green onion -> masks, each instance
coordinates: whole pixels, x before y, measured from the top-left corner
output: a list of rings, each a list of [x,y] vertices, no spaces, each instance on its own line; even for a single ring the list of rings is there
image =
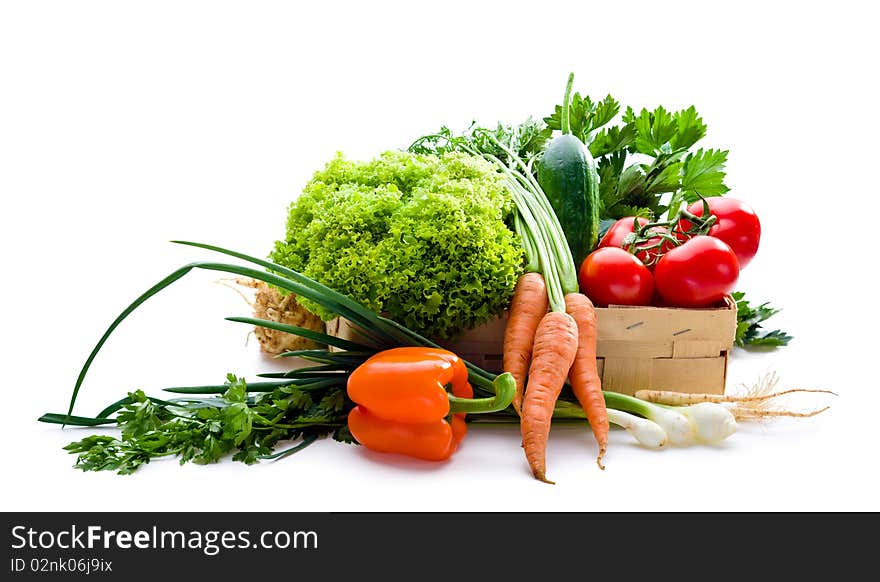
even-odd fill
[[[399,345],[425,345],[438,347],[434,344],[402,326],[367,309],[348,297],[297,272],[277,264],[216,246],[186,241],[171,241],[176,243],[197,247],[232,256],[261,266],[269,270],[263,271],[232,264],[205,262],[194,262],[179,268],[153,286],[137,298],[111,323],[89,355],[79,374],[72,392],[67,414],[71,417],[79,391],[94,359],[112,333],[130,314],[147,300],[175,282],[194,269],[200,269],[232,273],[262,281],[310,299],[339,314],[388,346]],[[475,386],[494,394],[492,383],[494,376],[472,364],[468,364]],[[230,318],[234,320],[278,328],[283,324],[249,318]],[[349,348],[362,349],[367,346],[344,340],[330,339],[336,343]],[[312,330],[290,326],[286,330],[299,334],[307,333],[312,334]],[[332,337],[319,334],[326,339]]]
[[[684,407],[667,406],[655,404],[627,395],[605,391],[605,398],[607,407],[635,414],[658,424],[666,433],[670,444],[677,445],[685,445],[697,443],[717,443],[736,432],[737,425],[732,413],[722,405],[708,402]]]

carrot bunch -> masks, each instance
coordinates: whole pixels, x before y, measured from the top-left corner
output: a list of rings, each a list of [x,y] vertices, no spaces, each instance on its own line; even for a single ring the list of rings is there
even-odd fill
[[[607,448],[609,420],[596,362],[596,314],[591,300],[579,292],[575,266],[569,248],[557,219],[539,186],[525,174],[508,168],[505,174],[517,208],[515,226],[523,241],[529,265],[517,283],[510,306],[503,351],[503,369],[512,374],[517,384],[513,405],[520,418],[523,448],[533,477],[552,484],[546,477],[546,451],[555,405],[567,379],[589,422],[599,448],[597,463],[604,469],[602,461]]]
[[[456,148],[491,161],[504,176],[516,207],[515,228],[521,239],[529,265],[518,280],[510,306],[503,350],[503,369],[515,378],[516,388],[512,404],[520,419],[523,449],[532,474],[541,481],[553,483],[546,478],[546,450],[554,408],[567,379],[589,423],[599,447],[597,462],[601,469],[608,442],[609,418],[596,363],[596,318],[593,304],[579,289],[577,270],[563,230],[549,201],[532,173],[531,162],[527,163],[507,144],[502,143],[493,132],[477,129],[480,136],[497,146],[506,158],[506,163],[494,155],[477,150],[465,143],[456,142]]]

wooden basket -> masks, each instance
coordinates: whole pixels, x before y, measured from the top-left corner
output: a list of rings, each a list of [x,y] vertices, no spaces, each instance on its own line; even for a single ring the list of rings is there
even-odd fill
[[[655,307],[612,306],[597,309],[597,362],[604,389],[630,394],[640,389],[656,389],[721,394],[725,391],[729,354],[733,347],[737,322],[735,301],[728,295],[720,306],[698,309]],[[454,340],[436,342],[486,370],[501,372],[503,339],[506,322],[506,315],[466,332]],[[351,339],[355,333],[350,323],[340,318],[327,323],[327,333]]]

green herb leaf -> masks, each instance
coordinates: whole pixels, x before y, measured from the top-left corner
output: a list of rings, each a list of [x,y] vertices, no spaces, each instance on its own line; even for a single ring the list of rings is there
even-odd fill
[[[627,148],[632,144],[636,137],[636,129],[634,124],[627,124],[622,126],[614,126],[602,129],[594,135],[593,141],[589,145],[589,149],[594,158],[599,158],[611,154],[619,153]]]
[[[772,330],[774,331],[764,332],[760,335],[756,335],[748,338],[747,345],[758,347],[778,347],[787,345],[793,337],[780,330]]]
[[[752,306],[743,292],[736,292],[732,294],[737,306],[737,328],[735,338],[736,345],[743,347],[749,346],[760,347],[777,347],[787,345],[794,337],[780,330],[764,331],[762,324],[781,310],[770,307],[769,303],[765,302],[757,306]]]
[[[222,417],[224,438],[231,440],[237,446],[242,444],[250,435],[253,427],[254,413],[244,402],[237,402],[223,409]]]
[[[131,401],[117,413],[117,420],[122,428],[123,438],[131,438],[138,437],[158,429],[169,417],[168,412],[155,404],[147,398],[143,391],[139,390],[128,394]]]
[[[589,96],[582,96],[576,92],[570,98],[569,109],[571,132],[586,144],[590,144],[593,139],[593,133],[599,128],[610,122],[618,113],[620,109],[620,103],[609,94],[595,105]],[[543,120],[551,130],[561,130],[562,104],[555,106],[554,113]]]
[[[726,163],[728,151],[724,150],[707,149],[707,150],[700,149],[686,156],[683,166],[682,188],[686,202],[693,202],[699,199],[698,194],[704,197],[719,196],[724,194],[730,190],[723,182],[725,175],[724,168]]]
[[[609,94],[601,101],[597,104],[590,121],[590,133],[594,131],[610,122],[620,112],[620,103]]]
[[[231,403],[242,403],[247,400],[248,394],[246,382],[232,374],[227,374],[227,382],[228,388],[223,395],[223,399]]]
[[[631,109],[628,109],[625,120],[630,119],[635,127],[636,133],[634,145],[637,152],[652,156],[665,151],[670,151],[670,142],[677,135],[678,127],[676,118],[660,105],[653,112],[643,108],[637,117]]]
[[[599,190],[602,207],[603,215],[607,215],[608,211],[621,201],[622,195],[620,192],[619,187],[626,157],[626,152],[622,151],[618,151],[610,155],[598,159],[597,170],[600,179],[599,184]]]
[[[679,153],[659,154],[651,164],[644,167],[646,179],[645,191],[650,194],[660,194],[677,190],[680,186],[681,182],[681,173],[683,164],[679,161],[683,152],[677,152]]]
[[[688,149],[705,136],[707,128],[697,113],[695,107],[692,106],[687,109],[674,113],[674,119],[676,126],[676,134],[671,138],[670,143],[673,150],[684,149]]]

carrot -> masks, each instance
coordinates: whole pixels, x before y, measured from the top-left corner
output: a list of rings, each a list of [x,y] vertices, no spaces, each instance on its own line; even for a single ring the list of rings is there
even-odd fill
[[[569,370],[576,356],[578,344],[578,327],[574,319],[567,312],[551,311],[542,318],[535,334],[532,357],[523,402],[521,419],[522,445],[529,465],[534,477],[546,483],[554,483],[546,478],[546,447],[549,436],[553,411]]]
[[[597,348],[597,322],[593,303],[582,293],[567,293],[565,297],[566,311],[577,323],[578,340],[577,354],[569,372],[569,381],[575,395],[584,411],[599,447],[597,462],[600,468],[605,469],[602,460],[607,449],[609,426],[608,415],[596,362]]]
[[[517,414],[521,414],[522,400],[526,377],[532,356],[533,344],[538,326],[548,309],[548,294],[543,276],[537,272],[527,272],[520,276],[516,284],[513,297],[509,309],[509,315],[505,331],[503,347],[503,370],[512,374],[517,384],[512,404]]]

